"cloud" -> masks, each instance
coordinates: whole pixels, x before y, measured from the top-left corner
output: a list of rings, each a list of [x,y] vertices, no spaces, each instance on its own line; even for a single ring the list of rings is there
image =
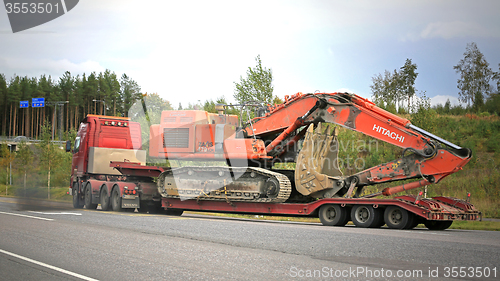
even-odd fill
[[[428,23],[419,33],[409,33],[404,37],[402,41],[410,40],[411,41],[415,41],[421,39],[430,39],[437,38],[446,39],[470,37],[500,37],[500,30],[495,26],[491,26],[486,27],[478,22],[456,21],[452,21],[444,22],[440,21],[438,22],[434,22]]]
[[[448,95],[438,95],[431,98],[430,97],[431,106],[435,106],[439,104],[444,105],[447,101],[449,98],[451,105],[452,106],[461,105],[465,105],[459,101],[456,97]]]
[[[39,59],[17,58],[10,58],[0,57],[0,67],[7,78],[14,75],[14,74],[22,76],[38,76],[44,74],[55,74],[56,76],[63,75],[65,71],[69,71],[74,74],[92,73],[93,71],[100,72],[106,69],[97,62],[88,60],[78,63],[73,62],[67,59],[54,60],[52,59]]]
[[[439,22],[429,23],[423,31],[419,34],[423,38],[440,38],[449,39],[457,37],[476,36],[482,36],[486,37],[490,35],[487,29],[483,27],[477,22],[470,22],[454,21],[452,22]]]

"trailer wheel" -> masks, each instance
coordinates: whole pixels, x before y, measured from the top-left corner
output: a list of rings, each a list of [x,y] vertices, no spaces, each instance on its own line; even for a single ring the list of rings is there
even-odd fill
[[[413,214],[408,212],[408,211],[397,206],[390,206],[385,209],[384,215],[384,220],[388,227],[394,229],[409,229],[415,227],[414,223],[416,219]]]
[[[86,209],[96,209],[98,204],[94,204],[92,203],[92,199],[91,184],[87,182],[85,190],[84,204]]]
[[[183,210],[175,209],[167,209],[165,212],[166,215],[175,216],[181,216],[183,214]]]
[[[110,208],[110,197],[108,194],[107,188],[104,186],[101,190],[100,198],[101,210],[104,211],[108,211]]]
[[[115,187],[112,192],[111,200],[111,204],[112,210],[118,212],[122,211],[122,199],[120,195],[120,192],[118,187]]]
[[[453,221],[440,221],[430,220],[426,220],[424,223],[425,226],[430,230],[444,230],[448,228],[452,225]]]
[[[320,220],[323,225],[328,226],[345,226],[349,219],[349,212],[348,208],[343,208],[339,205],[329,204],[321,206],[318,215]]]
[[[83,204],[80,199],[80,196],[78,188],[78,182],[75,182],[73,185],[72,193],[73,199],[73,207],[77,209],[79,209],[83,208]]]
[[[363,205],[357,205],[352,207],[351,214],[351,219],[354,224],[359,227],[370,228],[376,227],[380,227],[383,220],[382,210],[378,208],[373,208],[373,206]]]

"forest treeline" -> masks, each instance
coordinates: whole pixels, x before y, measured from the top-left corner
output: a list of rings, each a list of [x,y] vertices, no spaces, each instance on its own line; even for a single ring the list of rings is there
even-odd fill
[[[452,105],[449,99],[444,105],[440,104],[433,106],[433,110],[439,114],[443,114],[462,115],[474,113],[486,116],[493,114],[500,115],[500,64],[498,64],[499,70],[495,71],[490,66],[484,55],[479,49],[476,43],[472,42],[467,45],[463,58],[453,68],[459,76],[457,80],[458,98],[461,104]],[[372,91],[372,100],[379,106],[393,113],[398,113],[403,114],[416,112],[421,107],[430,107],[430,100],[428,99],[425,91],[418,92],[415,86],[415,81],[418,76],[417,69],[417,65],[413,63],[411,59],[407,59],[405,63],[401,68],[391,71],[385,70],[384,74],[378,74],[372,77],[372,84],[370,87]]]
[[[134,80],[124,73],[119,79],[114,72],[108,70],[99,73],[93,72],[87,75],[86,73],[74,75],[67,70],[59,79],[54,79],[50,76],[44,75],[33,77],[15,75],[9,78],[0,73],[0,109],[4,110],[0,115],[0,135],[9,137],[22,136],[36,139],[40,139],[41,127],[45,124],[50,124],[53,138],[56,130],[67,132],[76,131],[80,123],[87,114],[95,114],[111,116],[123,116],[128,117],[131,108],[140,98],[146,101],[147,113],[158,114],[157,110],[174,110],[169,101],[163,99],[157,94],[141,93],[141,87]],[[247,72],[248,78],[241,78],[239,83],[235,83],[235,98],[240,104],[250,101],[259,101],[264,104],[269,103],[282,103],[281,99],[273,95],[272,76],[271,70],[261,66],[260,55],[256,59],[257,65],[253,68],[249,68]],[[227,104],[226,97],[220,97],[215,100],[207,100],[202,103],[188,103],[187,107],[183,108],[180,103],[177,109],[201,109],[211,112],[215,112],[215,103]],[[45,107],[33,107],[31,102],[33,98],[45,98]],[[227,114],[240,114],[239,110],[234,107],[227,107]],[[20,101],[28,101],[30,106],[26,108],[20,108]]]
[[[74,76],[67,70],[57,81],[50,76],[42,75],[40,77],[14,76],[7,80],[4,74],[0,74],[0,107],[3,111],[0,115],[0,136],[16,136],[20,135],[32,138],[39,138],[41,133],[41,126],[46,123],[51,125],[54,132],[58,120],[62,120],[62,130],[66,132],[77,129],[80,122],[87,114],[105,114],[115,116],[126,116],[131,105],[142,96],[140,87],[135,81],[125,74],[118,78],[114,72],[107,70],[103,72],[78,75]],[[45,107],[32,107],[31,102],[33,98],[45,98]],[[20,108],[20,101],[28,101],[30,106],[26,108]]]

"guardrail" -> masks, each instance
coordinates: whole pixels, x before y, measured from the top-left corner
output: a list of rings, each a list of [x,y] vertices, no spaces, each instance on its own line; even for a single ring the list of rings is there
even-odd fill
[[[28,143],[39,143],[43,141],[23,136],[10,137],[0,136],[0,142],[15,143],[19,143],[23,142]],[[59,144],[61,145],[65,145],[66,143],[66,141],[58,141],[52,140],[51,143]]]

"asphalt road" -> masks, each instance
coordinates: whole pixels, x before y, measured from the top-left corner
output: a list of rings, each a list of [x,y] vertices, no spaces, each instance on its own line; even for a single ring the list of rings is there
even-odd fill
[[[321,280],[500,280],[500,232],[455,230],[431,231],[424,229],[405,230],[375,229],[363,229],[352,226],[342,227],[326,227],[319,224],[249,220],[185,214],[179,217],[133,213],[120,213],[71,209],[67,204],[55,204],[49,203],[38,206],[28,202],[7,198],[0,198],[0,280],[250,280],[291,280],[296,279]]]

